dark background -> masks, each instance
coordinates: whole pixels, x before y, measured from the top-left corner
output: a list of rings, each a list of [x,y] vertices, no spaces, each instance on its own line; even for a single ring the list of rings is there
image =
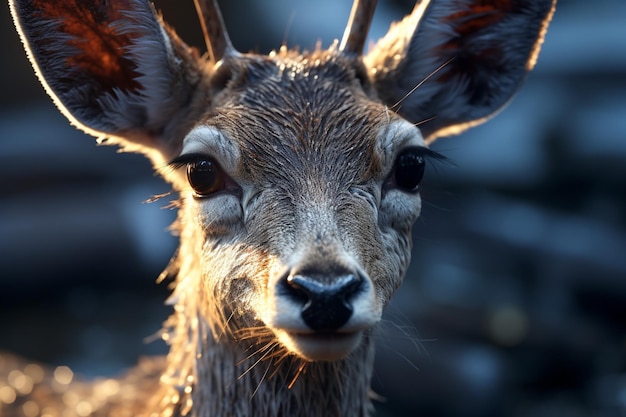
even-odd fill
[[[431,168],[423,192],[425,206],[414,232],[415,251],[411,270],[389,309],[380,333],[374,389],[388,401],[376,405],[380,416],[626,416],[626,3],[620,0],[561,0],[535,71],[510,106],[490,122],[460,136],[438,141],[434,147],[453,161]],[[149,197],[169,190],[140,155],[118,154],[114,148],[95,146],[95,141],[72,128],[45,95],[27,61],[5,7],[0,7],[2,56],[0,93],[0,348],[55,365],[68,364],[85,376],[112,375],[135,363],[139,355],[165,352],[162,342],[145,343],[170,312],[163,304],[168,289],[153,283],[175,250],[177,240],[166,231],[175,213],[161,207],[166,203],[141,204]],[[265,53],[283,43],[310,48],[320,39],[325,47],[342,34],[351,4],[334,0],[265,2],[238,0],[223,3],[225,19],[236,48]],[[156,3],[188,44],[203,45],[191,2],[163,0]],[[374,40],[385,34],[389,22],[410,11],[412,4],[380,1],[371,35]]]

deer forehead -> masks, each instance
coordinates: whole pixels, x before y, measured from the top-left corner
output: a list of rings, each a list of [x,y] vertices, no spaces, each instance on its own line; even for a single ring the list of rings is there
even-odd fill
[[[209,112],[183,140],[183,152],[204,152],[217,158],[223,166],[238,179],[252,183],[290,184],[305,181],[309,184],[321,181],[323,188],[342,187],[381,179],[389,169],[397,150],[409,142],[413,145],[424,145],[423,139],[418,129],[383,105],[370,90],[367,79],[360,76],[360,62],[347,59],[331,50],[302,55],[285,52],[264,57],[252,55],[233,63],[224,63],[215,78],[226,77],[224,90],[216,96]]]

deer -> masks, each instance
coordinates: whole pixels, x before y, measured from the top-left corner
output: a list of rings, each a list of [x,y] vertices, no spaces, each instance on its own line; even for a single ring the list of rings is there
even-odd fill
[[[376,0],[355,0],[342,38],[324,49],[321,45],[310,51],[281,47],[267,55],[238,52],[231,43],[216,0],[194,0],[207,48],[205,55],[182,41],[147,0],[9,0],[11,13],[33,69],[51,99],[74,126],[96,137],[99,143],[117,145],[122,151],[143,153],[177,194],[178,219],[173,227],[180,237],[180,248],[161,277],[172,276],[171,315],[160,334],[170,347],[165,359],[146,359],[119,381],[71,382],[44,376],[20,403],[47,415],[170,416],[370,416],[375,412],[370,387],[374,357],[374,335],[386,305],[400,286],[410,261],[413,225],[421,211],[420,186],[427,164],[443,157],[428,147],[439,137],[458,134],[489,119],[508,103],[534,66],[556,5],[556,0],[419,0],[406,18],[392,25],[386,35],[364,52]],[[74,392],[80,399],[70,405],[60,399],[63,392]],[[62,389],[42,389],[46,382],[70,384]]]

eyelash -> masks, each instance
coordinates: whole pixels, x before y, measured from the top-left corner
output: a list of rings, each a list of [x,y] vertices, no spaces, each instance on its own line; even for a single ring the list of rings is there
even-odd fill
[[[209,159],[214,160],[216,159],[206,154],[196,153],[190,153],[188,154],[180,155],[167,163],[167,167],[173,170],[177,170],[185,167],[192,163],[198,163],[199,161]]]
[[[430,148],[419,146],[409,147],[404,150],[413,149],[421,156],[428,161],[447,161],[448,159],[446,156],[430,149]]]
[[[419,146],[410,146],[400,150],[395,157],[391,170],[388,174],[383,185],[383,192],[391,190],[398,190],[407,193],[412,194],[417,192],[424,176],[425,169],[427,162],[447,160],[444,156],[425,147]]]

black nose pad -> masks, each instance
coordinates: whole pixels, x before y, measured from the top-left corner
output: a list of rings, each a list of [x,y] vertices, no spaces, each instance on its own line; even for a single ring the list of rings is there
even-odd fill
[[[318,332],[330,332],[336,330],[345,324],[350,318],[353,312],[353,307],[351,303],[351,298],[363,289],[364,280],[360,274],[346,272],[339,274],[334,274],[330,276],[311,273],[293,273],[286,277],[282,285],[285,293],[295,301],[302,304],[301,315],[306,324],[312,329]]]

